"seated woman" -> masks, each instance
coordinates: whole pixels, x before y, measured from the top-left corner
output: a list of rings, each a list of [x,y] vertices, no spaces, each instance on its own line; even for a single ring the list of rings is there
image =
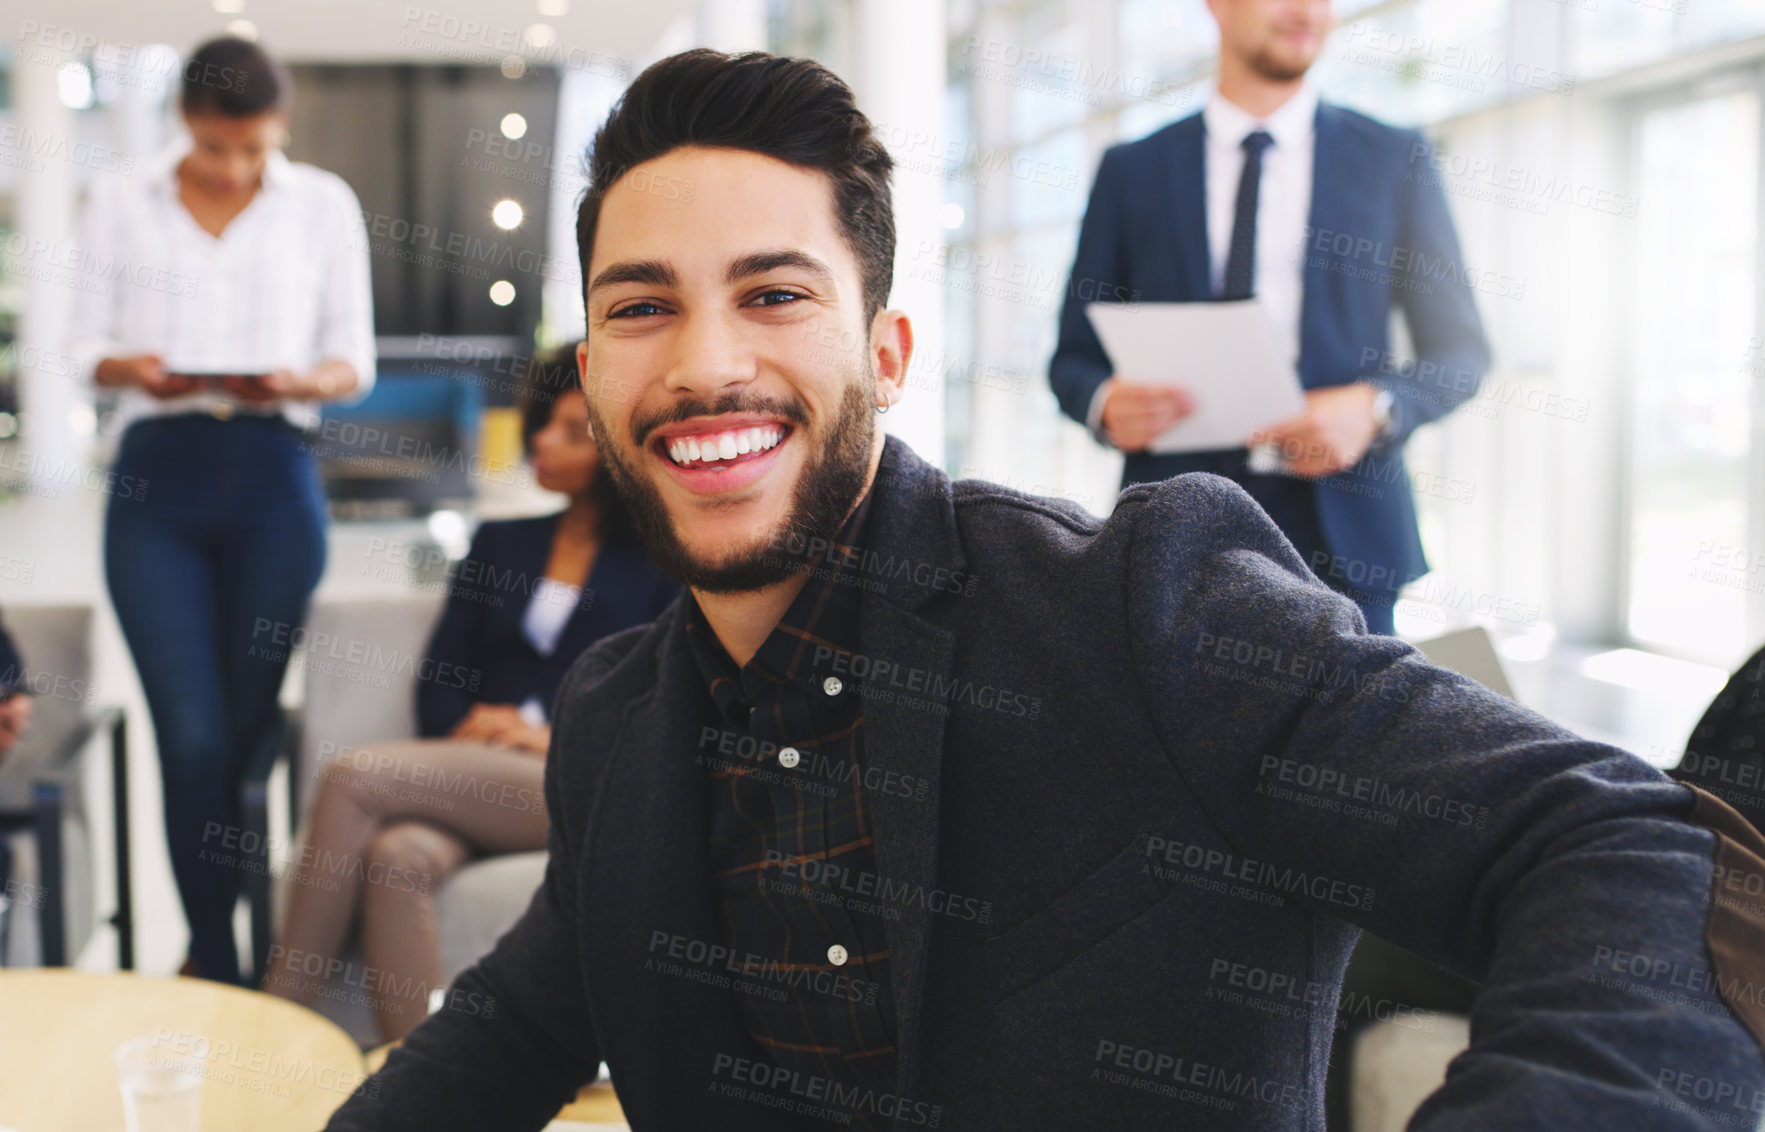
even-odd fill
[[[347,751],[327,765],[293,869],[285,923],[263,989],[310,1005],[325,986],[300,970],[310,956],[339,957],[352,924],[359,919],[362,964],[376,972],[368,991],[384,1039],[399,1039],[425,1017],[430,992],[444,984],[434,894],[444,877],[473,855],[543,849],[549,833],[541,783],[549,737],[548,708],[564,673],[580,653],[604,636],[653,620],[679,590],[657,571],[636,537],[591,438],[572,351],[560,351],[531,369],[524,433],[537,483],[570,498],[566,509],[548,517],[483,523],[455,574],[422,671],[469,677],[420,680],[417,706],[421,739]]]

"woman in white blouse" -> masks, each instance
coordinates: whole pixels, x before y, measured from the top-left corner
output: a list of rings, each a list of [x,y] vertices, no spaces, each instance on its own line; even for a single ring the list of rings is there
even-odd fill
[[[95,182],[85,214],[80,259],[86,277],[76,312],[74,353],[99,387],[116,390],[125,427],[116,461],[117,482],[137,485],[111,498],[106,518],[105,563],[111,595],[152,711],[162,772],[168,845],[191,936],[186,972],[229,983],[241,979],[231,923],[243,876],[224,845],[235,838],[237,783],[243,765],[272,722],[288,657],[279,645],[303,619],[326,560],[326,505],[306,433],[326,399],[363,396],[372,385],[375,365],[367,239],[357,198],[340,177],[285,158],[287,80],[269,56],[250,42],[225,37],[200,46],[183,71],[179,110],[188,134],[132,175]]]

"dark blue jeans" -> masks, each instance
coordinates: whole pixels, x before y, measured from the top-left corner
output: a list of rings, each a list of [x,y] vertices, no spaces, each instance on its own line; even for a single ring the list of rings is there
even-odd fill
[[[105,531],[105,566],[110,592],[152,714],[161,764],[167,838],[171,863],[191,933],[190,953],[201,976],[234,983],[241,977],[231,921],[242,885],[237,808],[238,782],[252,748],[273,720],[294,629],[302,624],[325,563],[325,501],[311,453],[298,430],[281,419],[241,414],[225,421],[202,413],[137,420],[123,436],[114,471],[146,488],[110,500]]]

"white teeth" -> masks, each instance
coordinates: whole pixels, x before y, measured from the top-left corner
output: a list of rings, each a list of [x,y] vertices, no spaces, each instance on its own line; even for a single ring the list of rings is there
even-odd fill
[[[666,447],[670,457],[678,464],[710,463],[733,459],[740,455],[768,450],[778,445],[782,439],[782,429],[775,426],[762,426],[697,437],[687,437],[672,442]]]

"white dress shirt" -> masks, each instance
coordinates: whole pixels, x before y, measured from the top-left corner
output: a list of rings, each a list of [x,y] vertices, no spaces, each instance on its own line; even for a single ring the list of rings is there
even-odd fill
[[[1263,152],[1257,211],[1253,293],[1268,314],[1276,342],[1297,369],[1300,351],[1305,237],[1310,218],[1315,150],[1315,120],[1319,96],[1308,82],[1295,95],[1265,119],[1259,120],[1217,93],[1202,110],[1206,137],[1206,191],[1210,278],[1215,294],[1221,290],[1235,221],[1236,197],[1245,162],[1242,141],[1258,128],[1267,131],[1274,141]],[[1270,474],[1284,471],[1284,462],[1271,444],[1250,449],[1248,470]]]
[[[303,374],[326,360],[351,363],[359,380],[353,400],[365,395],[376,377],[368,240],[357,197],[340,177],[271,151],[254,199],[215,238],[200,226],[179,199],[176,169],[191,144],[186,136],[128,176],[104,176],[93,182],[76,257],[80,272],[69,351],[78,372],[89,379],[101,358],[154,353],[169,372],[255,374],[284,368]],[[162,402],[133,387],[120,390],[119,410],[125,423],[141,416],[215,410],[282,414],[301,428],[317,424],[320,410],[316,402],[292,401],[273,408],[246,405],[219,391],[201,391]]]
[[[1234,226],[1236,198],[1245,161],[1242,140],[1257,129],[1266,130],[1275,142],[1263,152],[1256,222],[1254,293],[1269,314],[1284,351],[1297,367],[1300,350],[1300,321],[1305,235],[1311,208],[1318,95],[1310,84],[1304,84],[1297,93],[1266,119],[1258,120],[1217,93],[1202,110],[1206,139],[1206,209],[1211,282],[1216,295],[1221,289]]]
[[[1281,347],[1297,368],[1299,356],[1304,247],[1311,206],[1318,93],[1308,82],[1290,100],[1261,121],[1216,93],[1202,110],[1205,139],[1205,200],[1210,279],[1215,295],[1221,290],[1234,224],[1237,192],[1244,165],[1243,139],[1257,129],[1267,130],[1274,142],[1263,153],[1258,199],[1253,292],[1269,314]],[[1102,389],[1087,413],[1092,430],[1101,435]],[[1256,470],[1277,470],[1262,457]]]

